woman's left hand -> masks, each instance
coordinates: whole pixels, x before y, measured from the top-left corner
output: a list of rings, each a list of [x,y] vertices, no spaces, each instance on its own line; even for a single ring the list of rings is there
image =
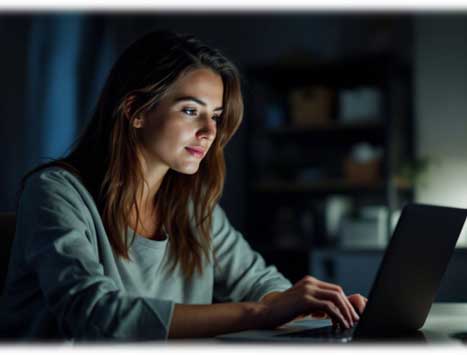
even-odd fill
[[[367,298],[359,294],[353,294],[347,297],[350,302],[353,306],[359,315],[361,315],[363,312],[365,308],[366,304],[368,300]]]
[[[363,312],[367,303],[368,299],[360,294],[353,294],[348,296],[347,297],[347,298],[360,316]],[[322,312],[314,312],[309,315],[313,317],[314,318],[324,319],[328,317],[327,316],[326,313]],[[299,318],[303,320],[303,317]]]

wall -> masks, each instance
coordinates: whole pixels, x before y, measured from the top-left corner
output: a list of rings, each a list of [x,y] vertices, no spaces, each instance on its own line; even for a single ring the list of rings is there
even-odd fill
[[[416,129],[417,155],[422,158],[430,158],[431,164],[417,187],[416,198],[418,202],[455,206],[466,208],[467,204],[467,16],[431,15],[423,15],[416,17],[415,36],[415,91]]]

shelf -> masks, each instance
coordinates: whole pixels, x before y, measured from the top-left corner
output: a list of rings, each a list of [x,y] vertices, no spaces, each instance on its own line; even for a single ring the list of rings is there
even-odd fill
[[[290,87],[304,85],[321,85],[345,87],[349,87],[359,85],[384,85],[389,77],[400,76],[407,76],[410,70],[409,65],[403,63],[394,56],[385,54],[344,58],[339,60],[331,61],[310,62],[309,64],[273,64],[254,67],[248,71],[250,75],[264,82],[266,82],[280,90],[288,90]]]
[[[310,245],[304,245],[301,247],[298,246],[294,247],[284,247],[276,245],[257,245],[256,248],[263,253],[281,253],[300,254],[309,253],[318,255],[334,256],[350,254],[354,255],[357,254],[380,254],[385,251],[387,246],[375,247],[341,247],[337,245],[333,247],[329,246],[321,247],[314,247]],[[467,255],[467,247],[458,247],[454,249],[454,253],[461,255]]]
[[[371,183],[362,183],[352,182],[345,179],[328,179],[320,182],[294,182],[296,183],[275,180],[259,182],[253,185],[253,189],[260,192],[295,192],[299,193],[306,192],[314,192],[325,193],[329,192],[334,193],[346,193],[371,192],[379,192],[384,191],[385,185],[383,180]],[[396,186],[400,191],[412,189],[408,182],[396,181]]]
[[[379,120],[373,120],[363,121],[352,123],[342,123],[333,121],[325,125],[320,125],[305,127],[300,127],[292,126],[273,128],[265,129],[264,131],[269,134],[279,135],[286,134],[284,135],[309,134],[333,134],[340,133],[353,134],[363,132],[365,133],[369,131],[380,131],[384,132],[384,124]]]
[[[299,246],[291,247],[284,247],[276,245],[257,245],[256,249],[262,253],[279,253],[302,254],[313,254],[318,255],[333,256],[351,254],[376,254],[384,252],[387,246],[377,247],[342,247],[338,246],[332,247],[327,246],[325,247],[320,247],[308,245]],[[462,253],[462,249],[455,249]]]
[[[313,145],[346,145],[363,141],[375,144],[384,144],[385,138],[385,125],[381,122],[373,122],[372,121],[356,123],[346,124],[335,122],[330,123],[324,126],[306,127],[284,127],[264,129],[260,135],[267,136],[276,141],[285,141],[292,140],[302,142],[308,146]]]
[[[314,254],[317,254],[329,256],[334,256],[350,254],[379,254],[385,252],[386,247],[372,247],[364,248],[358,247],[353,248],[345,247],[347,248],[335,246],[337,247],[316,247],[311,249],[310,252]],[[467,248],[463,247],[453,249],[455,254],[463,255],[467,255]]]
[[[298,278],[308,271],[313,252],[355,255],[360,256],[382,253],[384,247],[352,248],[337,245],[337,240],[326,236],[331,233],[326,222],[327,211],[332,204],[328,203],[330,195],[338,195],[349,202],[351,212],[357,212],[368,206],[385,206],[389,211],[398,209],[402,205],[413,200],[413,185],[397,176],[403,162],[413,160],[412,97],[412,71],[410,63],[406,63],[396,55],[380,54],[318,62],[259,65],[248,70],[248,77],[253,89],[248,107],[253,118],[250,122],[248,133],[248,222],[247,230],[253,246],[268,256],[270,262],[282,262],[286,271]],[[305,125],[317,120],[303,118],[304,125],[293,125],[299,120],[293,120],[287,100],[292,89],[313,86],[324,86],[333,91],[332,106],[323,125]],[[379,110],[371,117],[361,117],[345,121],[338,117],[341,110],[339,98],[342,89],[352,89],[371,86],[380,92],[381,98]],[[364,166],[356,174],[347,161],[357,143],[368,143],[378,150],[377,163]],[[277,235],[297,235],[299,238],[277,239]],[[281,108],[276,112],[267,108],[272,102]],[[268,122],[282,122],[280,127],[266,126]],[[356,177],[361,176],[371,181],[363,182]]]
[[[376,247],[365,247],[367,248],[359,247],[352,248],[348,247],[341,247],[338,246],[334,247],[325,247],[313,248],[310,253],[329,256],[333,256],[351,254],[379,254],[385,251],[386,246]]]
[[[295,246],[294,247],[290,246],[287,247],[274,244],[270,245],[272,244],[265,245],[259,244],[261,245],[256,245],[255,248],[262,253],[269,253],[267,254],[275,253],[279,253],[302,254],[307,254],[311,251],[313,247],[311,245]]]

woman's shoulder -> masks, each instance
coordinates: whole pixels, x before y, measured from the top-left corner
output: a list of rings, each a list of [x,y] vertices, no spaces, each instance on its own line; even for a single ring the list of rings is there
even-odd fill
[[[48,166],[32,172],[27,178],[24,185],[33,184],[50,184],[52,185],[57,184],[61,184],[65,182],[73,182],[78,179],[76,176],[65,168],[58,166]]]
[[[222,230],[228,229],[230,228],[230,224],[225,212],[223,208],[217,203],[214,207],[212,213],[212,224],[211,222],[213,237],[217,236]]]
[[[30,174],[24,182],[23,193],[36,192],[58,193],[63,196],[71,196],[84,193],[87,190],[77,176],[65,168],[58,166],[50,166],[37,170]]]
[[[99,215],[93,198],[86,188],[74,174],[64,168],[55,167],[48,167],[33,172],[26,181],[23,189],[19,198],[18,211],[37,213],[41,211],[48,211],[58,218],[57,216],[66,216],[67,219],[75,218],[92,221],[92,215]]]

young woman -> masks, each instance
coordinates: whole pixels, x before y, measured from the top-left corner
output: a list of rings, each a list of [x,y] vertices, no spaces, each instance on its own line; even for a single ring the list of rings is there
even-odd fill
[[[363,311],[365,300],[361,295],[346,296],[340,287],[307,276],[293,286],[272,266],[267,267],[262,259],[230,224],[223,211],[217,204],[222,192],[225,174],[223,149],[241,123],[243,108],[239,76],[235,66],[216,50],[209,48],[191,36],[161,31],[147,34],[125,50],[112,69],[89,125],[66,157],[38,167],[24,177],[17,212],[17,230],[11,256],[0,321],[0,332],[3,336],[31,339],[66,339],[70,340],[111,339],[126,340],[207,337],[240,330],[277,327],[298,317],[318,312],[325,313],[338,325],[349,327],[359,318],[355,310]]]

